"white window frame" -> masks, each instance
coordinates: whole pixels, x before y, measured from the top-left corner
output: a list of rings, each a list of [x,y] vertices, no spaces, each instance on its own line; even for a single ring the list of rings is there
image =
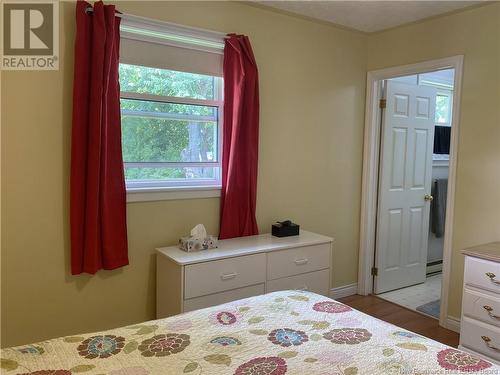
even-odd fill
[[[448,116],[449,116],[449,122],[445,123],[441,123],[435,122],[435,126],[444,126],[451,127],[453,120],[452,118],[453,114],[453,105],[454,87],[453,85],[426,80],[421,80],[421,74],[417,74],[417,84],[421,85],[430,86],[434,87],[438,89],[437,96],[447,96],[450,100],[450,104]],[[433,154],[433,166],[448,166],[449,164],[450,155],[442,154]]]
[[[201,179],[191,180],[181,179],[169,181],[164,180],[156,181],[151,181],[147,180],[126,182],[127,190],[131,192],[137,191],[142,192],[149,191],[168,190],[179,189],[204,187],[217,188],[221,188],[221,174],[222,138],[223,120],[222,77],[214,77],[214,92],[215,100],[208,100],[185,97],[163,96],[143,93],[123,92],[120,93],[120,99],[126,99],[148,101],[152,102],[207,106],[217,108],[217,160],[213,162],[124,162],[125,167],[134,167],[155,168],[170,167],[174,168],[191,167],[214,167],[218,168],[215,179]]]
[[[448,117],[449,121],[443,123],[435,122],[436,127],[437,126],[444,126],[451,127],[452,122],[453,104],[453,91],[451,90],[442,90],[442,89],[437,92],[437,96],[440,96],[447,97],[449,100]]]
[[[217,160],[213,162],[124,162],[124,167],[197,167],[217,167],[215,179],[195,179],[126,181],[127,202],[152,201],[160,200],[220,197],[222,172],[223,111],[223,78],[213,74],[214,80],[214,100],[197,99],[186,97],[164,96],[151,94],[122,91],[119,95],[121,99],[143,100],[164,103],[176,103],[180,104],[209,106],[217,108]],[[215,53],[222,53],[224,34],[154,20],[128,15],[122,15],[122,37],[139,40],[151,41],[155,43]],[[154,31],[154,36],[147,35]]]
[[[453,119],[452,120],[453,110],[453,90],[450,89],[446,90],[440,88],[438,92],[437,91],[437,96],[445,96],[449,98],[449,103],[450,103],[448,111],[448,115],[449,121],[444,123],[435,122],[435,126],[451,127]],[[433,166],[449,166],[449,160],[450,154],[433,154]]]

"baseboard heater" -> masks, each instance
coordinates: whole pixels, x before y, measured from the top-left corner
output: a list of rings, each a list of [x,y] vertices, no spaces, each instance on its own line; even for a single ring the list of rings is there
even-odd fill
[[[436,261],[427,263],[426,272],[427,275],[431,275],[437,273],[442,272],[442,267],[443,261],[441,260]]]

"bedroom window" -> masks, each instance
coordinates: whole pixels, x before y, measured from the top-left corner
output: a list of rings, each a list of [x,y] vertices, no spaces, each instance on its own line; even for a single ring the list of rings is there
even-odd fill
[[[449,92],[441,92],[437,94],[436,98],[436,102],[435,121],[437,126],[451,126],[452,92],[448,91]]]
[[[173,197],[158,194],[175,192],[173,198],[182,198],[216,196],[220,194],[221,170],[223,90],[222,69],[222,53],[223,43],[221,37],[175,25],[126,18],[122,20],[120,70],[122,147],[128,201],[141,200],[171,199]],[[198,194],[202,191],[212,191],[208,194]],[[187,192],[189,196],[178,196]],[[146,199],[142,193],[148,193]]]
[[[121,105],[122,125],[122,144],[127,188],[134,188],[216,186],[220,185],[220,131],[221,127],[220,116],[223,102],[221,96],[222,79],[219,77],[125,64],[120,64]]]

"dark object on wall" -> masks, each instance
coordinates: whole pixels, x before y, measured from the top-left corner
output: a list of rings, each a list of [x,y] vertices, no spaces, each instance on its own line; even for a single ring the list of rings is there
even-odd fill
[[[283,237],[299,235],[299,230],[300,226],[297,224],[293,223],[289,220],[286,220],[282,222],[278,222],[272,225],[272,236]]]
[[[434,154],[449,154],[450,148],[451,131],[451,127],[447,126],[435,126],[434,145]]]

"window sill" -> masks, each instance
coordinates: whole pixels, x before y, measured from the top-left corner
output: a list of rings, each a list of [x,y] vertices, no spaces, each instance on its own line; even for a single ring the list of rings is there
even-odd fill
[[[220,197],[221,195],[221,186],[200,186],[198,187],[176,187],[154,188],[131,188],[127,189],[127,196],[126,201],[129,203],[151,201],[173,200],[192,199],[200,199]]]
[[[441,154],[435,154],[433,155],[433,159],[432,166],[435,167],[448,167],[449,165],[449,155]]]

